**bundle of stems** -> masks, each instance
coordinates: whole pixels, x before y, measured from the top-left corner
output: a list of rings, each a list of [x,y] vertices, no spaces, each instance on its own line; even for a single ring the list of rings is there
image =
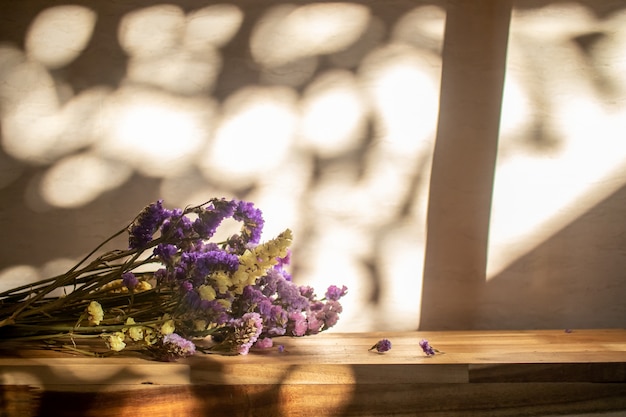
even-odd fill
[[[263,222],[262,214],[252,203],[214,198],[205,203],[183,209],[166,210],[160,200],[145,207],[130,224],[104,241],[65,273],[0,292],[0,345],[25,346],[68,350],[95,355],[111,354],[125,350],[137,350],[162,360],[172,360],[194,354],[198,350],[245,355],[251,347],[271,347],[273,338],[283,336],[301,336],[314,334],[334,326],[342,309],[338,301],[346,292],[346,288],[329,287],[323,298],[318,298],[311,287],[295,285],[286,269],[290,255],[291,231],[287,229],[277,237],[259,244]],[[210,241],[223,219],[230,217],[242,223],[241,231],[218,243]],[[128,249],[101,252],[105,246],[124,234],[128,234]],[[208,347],[199,347],[198,340],[206,340],[207,336],[212,336]]]
[[[158,260],[152,255],[141,257],[166,239],[157,238],[144,247],[122,250],[112,250],[94,258],[98,251],[116,238],[129,232],[130,224],[101,243],[75,265],[65,273],[16,287],[0,292],[0,341],[34,347],[69,348],[56,342],[71,341],[74,349],[80,341],[84,342],[88,339],[98,339],[104,333],[124,330],[126,317],[133,317],[137,323],[147,326],[159,326],[165,321],[164,312],[175,310],[179,300],[174,299],[171,288],[154,285],[154,272],[134,272],[141,284],[131,291],[122,284],[122,274],[150,264],[157,264]],[[92,301],[98,302],[105,309],[113,313],[96,325],[85,325],[88,318],[87,310]]]

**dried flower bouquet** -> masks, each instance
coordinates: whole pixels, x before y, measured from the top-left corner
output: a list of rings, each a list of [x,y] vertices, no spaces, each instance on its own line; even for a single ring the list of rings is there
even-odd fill
[[[198,351],[246,355],[251,347],[270,348],[276,337],[313,335],[332,327],[338,320],[342,307],[339,301],[347,292],[346,287],[330,286],[321,299],[311,287],[295,285],[285,267],[289,263],[292,234],[288,229],[273,239],[260,243],[263,221],[262,212],[249,202],[216,198],[198,206],[169,210],[164,208],[161,200],[147,206],[129,226],[107,239],[73,268],[61,275],[0,292],[0,345],[32,346],[73,351],[100,356],[122,351],[138,351],[157,359],[168,361],[191,355]],[[226,217],[242,223],[240,232],[217,243],[209,241]],[[128,234],[128,249],[97,254],[108,243],[124,233]]]

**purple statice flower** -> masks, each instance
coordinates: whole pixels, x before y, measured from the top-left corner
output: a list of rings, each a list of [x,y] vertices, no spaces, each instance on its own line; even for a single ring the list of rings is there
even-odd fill
[[[313,287],[309,286],[300,286],[299,289],[301,295],[309,300],[313,300],[315,297],[315,291]]]
[[[213,250],[205,252],[188,250],[182,252],[178,263],[168,270],[168,276],[174,281],[189,280],[193,282],[194,286],[199,286],[205,283],[208,276],[213,272],[220,270],[228,272],[234,272],[239,266],[239,260],[236,255],[220,250]]]
[[[193,285],[188,281],[184,281],[181,285],[181,291],[183,295],[183,300],[186,306],[191,310],[195,310],[199,309],[203,307],[202,300],[198,292],[193,290]]]
[[[319,312],[323,310],[325,305],[325,303],[321,301],[317,300],[311,300],[310,305],[309,303],[308,309],[312,312]]]
[[[195,265],[199,254],[194,251],[182,251],[180,257],[179,262],[175,265],[173,269],[175,274],[175,280],[180,281],[183,279],[187,279],[192,278],[192,272],[195,271]],[[205,277],[199,273],[200,281]]]
[[[263,315],[265,334],[269,336],[281,336],[286,333],[286,329],[288,322],[288,313],[279,305],[275,305],[271,304],[268,315]]]
[[[174,361],[180,358],[191,356],[196,353],[196,348],[193,342],[187,339],[186,339],[175,333],[170,333],[172,334],[165,335],[159,344],[154,348],[153,353],[158,360],[165,361]]]
[[[230,201],[223,199],[213,199],[208,207],[201,209],[197,212],[198,218],[193,223],[193,228],[202,239],[208,239],[212,237],[223,220],[232,216],[237,205],[236,201],[232,200]]]
[[[168,271],[168,280],[172,282],[181,282],[187,279],[189,273],[188,266],[183,263],[179,263],[179,264],[175,266]]]
[[[274,270],[270,270],[267,274],[261,277],[257,281],[257,285],[265,295],[269,297],[274,295],[277,291],[278,283],[281,279],[283,279],[281,275]]]
[[[225,246],[229,252],[237,254],[244,254],[245,250],[253,247],[252,245],[248,245],[242,236],[237,234],[235,234],[230,236],[230,237],[226,239],[226,244]]]
[[[427,356],[431,356],[436,354],[437,351],[431,347],[427,339],[422,339],[419,343],[419,345],[423,351]]]
[[[341,289],[334,285],[331,285],[327,290],[325,294],[325,298],[328,300],[337,301],[344,296],[347,292],[347,288],[344,284]]]
[[[284,353],[285,349],[284,345],[281,344],[280,346],[279,344],[277,348],[279,353]]]
[[[317,334],[323,330],[324,324],[323,317],[319,314],[314,310],[310,308],[306,313],[307,317],[307,322],[308,326],[307,335],[313,335]],[[323,307],[323,303],[319,302],[319,304]]]
[[[167,266],[172,266],[174,262],[174,257],[178,251],[178,249],[175,245],[169,244],[165,244],[161,243],[154,248],[153,253],[156,257],[157,256],[162,263]]]
[[[174,281],[179,281],[187,279],[193,282],[194,286],[198,286],[203,284],[206,278],[210,273],[219,268],[219,260],[211,254],[189,250],[188,250],[181,253],[179,261],[173,268],[174,276]]]
[[[163,200],[158,200],[158,201],[149,205],[144,208],[129,227],[128,231],[129,235],[129,249],[140,249],[145,247],[151,241],[153,236],[159,228],[163,222],[169,215],[169,211],[165,210],[162,205]]]
[[[209,301],[202,300],[200,305],[203,312],[203,316],[208,322],[213,323],[219,326],[228,323],[231,319],[224,305],[220,303],[217,299]]]
[[[234,319],[232,323],[233,332],[232,337],[229,342],[233,344],[234,350],[240,354],[244,355],[248,353],[251,346],[257,341],[263,330],[263,325],[261,316],[256,312],[243,314],[242,318]]]
[[[271,348],[273,346],[273,342],[272,338],[266,337],[264,338],[259,338],[254,345],[255,347],[263,349]]]
[[[169,218],[163,222],[161,229],[162,235],[167,236],[168,240],[181,243],[185,239],[191,237],[193,229],[191,220],[187,217],[186,217],[181,209],[175,209],[170,212]]]
[[[217,270],[221,270],[229,272],[233,272],[237,270],[239,266],[239,258],[235,255],[222,250],[209,250],[211,251],[196,253],[195,260],[194,260],[196,272],[204,278],[204,277]]]
[[[270,316],[273,307],[272,300],[264,295],[264,298],[262,299],[257,303],[256,310],[261,316],[265,318]]]
[[[292,282],[281,279],[277,281],[277,288],[276,292],[277,296],[277,301],[281,303],[286,310],[291,311],[298,311],[305,310],[309,304],[309,300],[301,294],[298,286]]]
[[[334,326],[337,322],[339,318],[339,315],[342,311],[342,306],[338,301],[330,300],[326,302],[316,301],[311,302],[307,311],[308,330],[307,335],[313,335]]]
[[[290,273],[288,273],[285,269],[281,268],[275,266],[273,269],[276,272],[286,281],[290,282],[292,281],[292,277]]]
[[[288,314],[287,332],[294,336],[304,336],[308,329],[308,323],[305,316],[301,312],[297,311],[293,311]]]
[[[193,284],[190,281],[186,280],[180,284],[180,288],[183,293],[187,293],[192,291],[194,288]]]
[[[184,281],[189,280],[193,278],[191,273],[195,260],[195,254],[192,252],[182,251],[171,264],[165,263],[165,268],[158,269],[155,273],[155,277],[159,283],[165,283],[170,284],[175,283],[180,285]],[[163,250],[167,250],[165,246]]]
[[[244,223],[242,230],[243,239],[248,243],[256,244],[259,243],[261,237],[264,221],[261,210],[255,208],[252,202],[239,201],[233,214],[233,218]]]
[[[259,306],[262,305],[264,306],[260,308],[264,308],[267,302],[271,303],[263,293],[258,289],[253,286],[249,285],[244,287],[241,296],[236,299],[235,310],[250,312],[255,310],[259,310]],[[264,314],[260,311],[257,311],[262,315]]]
[[[139,282],[134,273],[130,272],[125,272],[122,276],[122,283],[127,289],[132,290],[136,287]]]
[[[160,268],[154,272],[154,277],[157,281],[159,283],[165,282],[168,278],[168,270],[165,268]]]
[[[341,305],[338,301],[331,300],[326,302],[323,309],[321,313],[323,316],[324,325],[323,329],[325,330],[334,326],[337,322],[339,318],[339,314],[341,313],[343,309]]]
[[[284,268],[284,267],[289,265],[291,263],[291,259],[292,253],[290,249],[287,249],[287,253],[285,257],[277,257],[278,264],[274,268],[280,269]]]
[[[370,350],[375,350],[379,353],[383,353],[388,351],[391,350],[392,344],[390,340],[386,339],[381,339],[373,346],[368,350],[372,351]]]

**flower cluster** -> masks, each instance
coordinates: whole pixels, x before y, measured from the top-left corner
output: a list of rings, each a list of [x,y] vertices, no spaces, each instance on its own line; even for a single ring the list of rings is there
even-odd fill
[[[390,340],[386,339],[381,339],[374,345],[369,349],[371,351],[376,350],[376,352],[381,353],[387,352],[387,351],[391,350],[392,344]]]
[[[432,356],[439,352],[438,351],[432,347],[428,341],[429,340],[423,339],[419,342],[419,345],[422,350],[427,356]]]
[[[89,337],[102,340],[110,352],[132,349],[151,354],[155,358],[168,361],[194,354],[196,350],[221,352],[231,354],[247,354],[252,347],[271,347],[275,337],[313,335],[334,326],[343,310],[339,300],[348,293],[346,287],[330,286],[320,299],[312,287],[295,284],[287,270],[291,255],[289,247],[293,238],[290,229],[261,244],[261,235],[264,222],[261,211],[246,201],[213,199],[204,204],[184,209],[166,209],[161,200],[147,206],[128,227],[103,243],[124,232],[128,233],[128,249],[108,252],[88,262],[100,247],[68,272],[60,276],[0,293],[0,340],[44,341],[50,345],[64,338],[71,341],[71,346]],[[210,240],[227,217],[242,223],[240,232],[216,243]],[[58,287],[68,291],[62,298],[50,294]],[[194,341],[204,341],[209,337],[212,342],[206,347],[199,347]]]

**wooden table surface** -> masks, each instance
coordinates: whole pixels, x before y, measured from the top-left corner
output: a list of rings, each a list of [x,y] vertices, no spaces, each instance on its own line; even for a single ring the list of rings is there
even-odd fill
[[[280,338],[275,341],[285,347],[282,353],[275,348],[253,352],[245,356],[198,355],[173,363],[163,363],[124,355],[108,358],[91,358],[45,351],[5,351],[0,359],[0,379],[3,391],[0,415],[163,416],[227,415],[232,416],[303,416],[348,415],[501,416],[614,413],[626,413],[626,329],[603,330],[473,331],[379,333],[329,333],[303,338]],[[367,350],[381,338],[389,338],[393,346],[389,352],[381,354]],[[423,338],[442,353],[430,357],[425,356],[418,344]]]

